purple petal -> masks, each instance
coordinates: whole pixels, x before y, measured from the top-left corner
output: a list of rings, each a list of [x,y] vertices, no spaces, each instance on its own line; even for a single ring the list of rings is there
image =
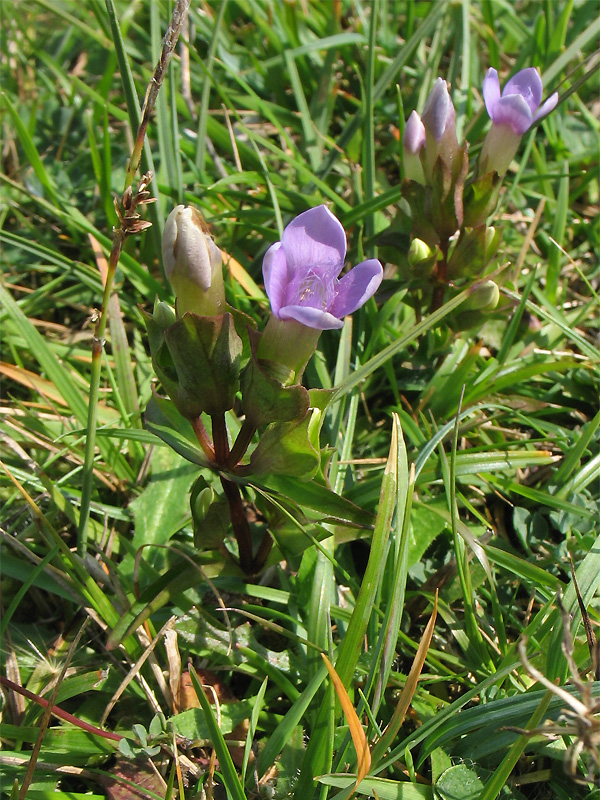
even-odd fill
[[[536,113],[533,118],[533,122],[536,122],[551,112],[556,106],[558,102],[558,94],[559,93],[555,92],[542,104]]]
[[[427,99],[422,116],[422,121],[427,131],[431,133],[436,141],[440,141],[445,130],[451,105],[452,105],[445,80],[438,78],[434,86]]]
[[[532,124],[532,114],[529,106],[525,100],[521,95],[513,94],[506,96],[502,96],[495,106],[493,120],[493,124],[498,125],[506,124],[510,126],[514,132],[520,135],[524,134]]]
[[[381,263],[376,259],[370,259],[356,266],[340,279],[336,297],[329,310],[335,317],[341,318],[352,313],[366,302],[378,289],[383,277],[383,269]]]
[[[320,330],[334,329],[343,327],[343,321],[329,313],[318,309],[304,306],[290,305],[280,309],[279,318],[283,320],[288,319],[293,319],[305,326]]]
[[[493,121],[496,105],[500,98],[500,85],[497,71],[493,68],[489,68],[485,76],[483,83],[483,95],[487,111],[489,116]]]
[[[346,251],[346,237],[341,222],[323,205],[322,205],[299,214],[285,229],[282,236],[282,244],[285,251],[289,272],[302,274],[307,270],[316,267],[336,278],[342,268]]]
[[[421,148],[425,145],[426,139],[426,135],[425,128],[417,112],[413,111],[409,117],[406,124],[403,137],[403,148],[413,155],[418,154]]]
[[[281,242],[277,242],[268,249],[263,260],[263,276],[267,295],[268,295],[273,313],[277,316],[279,311],[285,300],[285,294],[288,283],[288,272],[286,258]]]
[[[521,96],[525,100],[529,107],[532,114],[536,111],[541,101],[543,89],[542,81],[538,72],[535,68],[528,68],[520,71],[511,78],[506,84],[501,95],[504,97],[515,94]]]

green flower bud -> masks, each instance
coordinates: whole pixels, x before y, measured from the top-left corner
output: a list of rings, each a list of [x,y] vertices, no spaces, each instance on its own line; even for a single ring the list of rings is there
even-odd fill
[[[166,275],[174,290],[177,298],[177,313],[180,317],[188,311],[205,316],[214,316],[223,313],[225,304],[221,253],[210,236],[202,216],[195,208],[177,205],[167,219],[163,233],[162,245],[163,259]]]
[[[155,324],[162,330],[164,330],[171,326],[177,319],[174,309],[165,302],[156,300],[152,317]]]
[[[483,312],[491,311],[496,307],[499,301],[500,295],[499,289],[496,283],[492,280],[488,280],[475,288],[464,303],[461,310],[477,310]]]
[[[411,266],[415,266],[421,262],[429,258],[433,255],[433,251],[422,239],[414,238],[411,243],[408,254],[408,261]]]

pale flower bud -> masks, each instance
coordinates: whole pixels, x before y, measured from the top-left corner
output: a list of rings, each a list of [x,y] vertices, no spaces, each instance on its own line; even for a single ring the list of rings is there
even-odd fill
[[[413,110],[406,123],[403,138],[403,158],[404,174],[406,179],[415,181],[423,185],[425,184],[424,172],[420,158],[420,152],[426,142],[426,135],[425,128],[417,112]]]
[[[195,208],[177,205],[168,216],[163,233],[162,246],[163,259],[166,275],[176,294],[178,317],[189,311],[204,316],[214,316],[224,312],[225,301],[220,252],[207,231],[206,225],[201,215]]]
[[[422,120],[426,133],[426,146],[425,150],[427,175],[430,179],[436,159],[441,155],[450,167],[459,150],[456,132],[456,119],[455,110],[449,94],[447,84],[445,80],[438,78],[427,99],[422,116]]]

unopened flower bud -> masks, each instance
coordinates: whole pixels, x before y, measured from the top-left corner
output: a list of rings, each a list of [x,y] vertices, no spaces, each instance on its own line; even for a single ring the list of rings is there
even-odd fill
[[[464,303],[461,310],[475,310],[484,312],[493,310],[497,306],[500,296],[499,288],[493,280],[488,280],[475,288]]]
[[[152,317],[154,321],[162,331],[174,324],[177,318],[174,309],[165,302],[157,300],[155,304]]]
[[[164,228],[162,244],[163,260],[167,277],[175,292],[177,299],[177,312],[179,317],[189,311],[204,316],[215,316],[223,312],[225,301],[220,252],[207,231],[206,225],[201,215],[195,208],[177,205],[169,215]]]
[[[422,116],[422,120],[426,133],[426,173],[430,177],[437,158],[441,155],[450,167],[453,160],[459,151],[459,147],[456,132],[455,111],[445,80],[438,78],[427,99]]]
[[[421,262],[429,258],[433,255],[433,251],[422,239],[414,238],[411,243],[408,254],[408,261],[411,266],[415,266]]]
[[[420,157],[420,151],[425,146],[426,140],[426,133],[425,128],[417,112],[413,110],[406,123],[403,138],[403,157],[404,175],[407,180],[412,180],[424,185],[425,183],[423,168]]]

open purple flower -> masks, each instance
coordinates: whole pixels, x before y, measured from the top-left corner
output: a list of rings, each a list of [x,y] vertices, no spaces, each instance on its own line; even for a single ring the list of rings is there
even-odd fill
[[[293,320],[312,329],[321,330],[340,328],[344,325],[342,318],[358,309],[375,293],[383,278],[383,269],[378,259],[370,259],[359,264],[339,279],[346,255],[346,236],[341,223],[323,204],[300,214],[284,230],[281,241],[271,246],[263,259],[263,273],[266,289],[274,316],[281,320]]]
[[[480,156],[479,169],[480,174],[494,171],[503,176],[517,151],[521,137],[533,124],[553,110],[557,104],[558,94],[554,93],[541,105],[543,86],[538,71],[534,68],[528,68],[520,71],[509,80],[501,94],[498,73],[491,67],[486,74],[483,84],[483,93],[485,104],[493,124],[484,142]]]
[[[498,73],[491,67],[486,74],[483,84],[483,95],[487,110],[490,117],[495,125],[509,125],[516,134],[522,135],[537,121],[548,114],[556,107],[558,100],[558,94],[554,93],[540,106],[543,89],[542,81],[538,72],[535,68],[523,69],[513,76],[506,84],[501,95]]]

